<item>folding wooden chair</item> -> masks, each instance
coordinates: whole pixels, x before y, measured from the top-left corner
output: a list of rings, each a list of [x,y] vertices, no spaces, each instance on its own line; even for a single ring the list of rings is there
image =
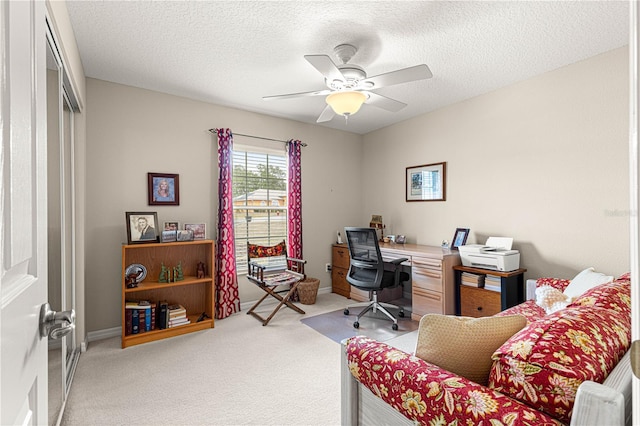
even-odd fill
[[[306,261],[287,257],[286,245],[284,241],[274,246],[263,246],[255,244],[247,243],[248,263],[248,273],[247,278],[267,293],[258,302],[253,305],[247,313],[252,315],[262,322],[263,326],[267,325],[282,306],[286,306],[301,314],[306,313],[290,301],[300,282],[305,279],[304,267]],[[279,302],[275,308],[266,319],[254,311],[269,296],[276,298]]]

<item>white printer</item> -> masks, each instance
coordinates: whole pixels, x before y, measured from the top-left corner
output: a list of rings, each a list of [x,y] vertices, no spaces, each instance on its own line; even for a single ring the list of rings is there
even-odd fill
[[[463,245],[458,247],[463,266],[499,271],[505,272],[512,271],[519,269],[520,254],[518,250],[511,250],[513,238],[497,237],[489,237],[485,245],[477,244]]]

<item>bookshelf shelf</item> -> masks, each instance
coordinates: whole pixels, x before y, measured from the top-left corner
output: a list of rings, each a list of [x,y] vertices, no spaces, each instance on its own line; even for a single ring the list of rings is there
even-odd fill
[[[121,279],[122,299],[122,348],[189,333],[214,327],[214,240],[198,240],[187,242],[122,245],[122,275]],[[156,306],[144,312],[155,310],[155,323],[159,319],[158,308],[161,302],[181,305],[187,310],[186,315],[191,323],[169,328],[160,328],[160,324],[154,324],[155,329],[147,330],[140,326],[137,333],[132,332],[131,319],[127,323],[127,313],[126,302],[139,302],[147,301]],[[125,282],[125,272],[128,266],[134,264],[143,264],[147,270],[147,277],[134,288],[127,288]],[[163,283],[157,281],[160,274],[162,265],[171,268],[181,265],[184,276],[182,281]],[[205,278],[197,278],[197,265],[200,261],[205,264]],[[209,318],[197,321],[203,312]]]

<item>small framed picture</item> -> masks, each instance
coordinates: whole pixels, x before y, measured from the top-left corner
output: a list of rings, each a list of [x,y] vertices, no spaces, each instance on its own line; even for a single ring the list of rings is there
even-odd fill
[[[177,233],[177,241],[190,241],[194,240],[193,231],[189,230],[178,230]]]
[[[158,225],[157,212],[125,212],[126,220],[128,244],[145,243],[150,243],[159,242],[159,233],[157,230]]]
[[[165,221],[163,227],[164,231],[176,231],[180,229],[179,226],[179,222],[177,221]]]
[[[166,205],[179,206],[179,174],[152,173],[148,173],[148,205]]]
[[[204,240],[206,237],[206,226],[203,222],[199,224],[184,224],[184,229],[187,230],[191,230],[193,233],[193,239],[196,240]]]
[[[406,239],[405,235],[397,235],[396,238],[396,243],[399,244],[405,244],[406,240]]]
[[[454,250],[457,250],[459,246],[465,245],[466,242],[469,234],[470,230],[469,228],[457,228],[454,235],[450,248]]]
[[[176,242],[177,240],[177,230],[163,230],[161,236],[161,240],[163,243],[168,242]]]

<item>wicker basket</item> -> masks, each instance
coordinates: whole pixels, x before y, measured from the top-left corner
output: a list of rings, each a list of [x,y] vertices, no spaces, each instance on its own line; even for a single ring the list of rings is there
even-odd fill
[[[299,294],[300,303],[308,305],[315,304],[318,290],[320,282],[319,279],[308,277],[301,281],[297,288],[298,296]]]

